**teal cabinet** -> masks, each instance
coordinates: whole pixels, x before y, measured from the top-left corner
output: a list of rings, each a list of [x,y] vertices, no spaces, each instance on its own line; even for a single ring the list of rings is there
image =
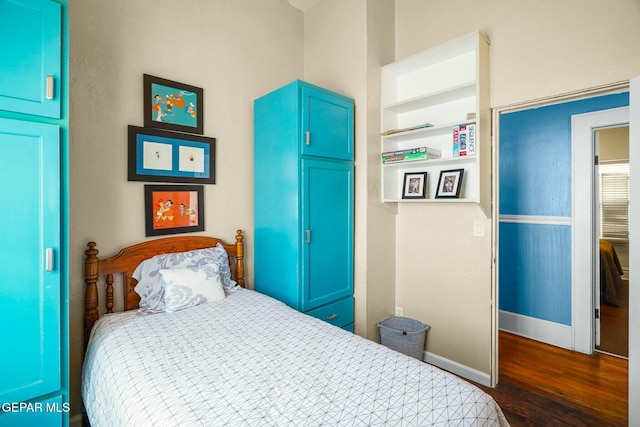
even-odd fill
[[[2,328],[3,349],[0,353],[0,369],[2,376],[0,383],[0,402],[5,404],[37,400],[41,396],[60,393],[62,382],[62,326],[61,233],[60,163],[59,127],[56,125],[0,118],[0,199],[6,204],[0,227],[3,243],[0,247],[0,277],[4,278],[0,283],[0,324]],[[15,425],[16,411],[0,410],[0,426]],[[26,420],[46,410],[41,406],[41,411],[18,411]]]
[[[67,152],[66,143],[68,131],[68,103],[62,95],[65,86],[61,84],[66,38],[62,38],[67,15],[66,0],[0,0],[0,16],[4,19],[0,29],[0,156],[0,199],[5,207],[0,223],[0,278],[0,324],[3,328],[0,344],[0,426],[66,426],[69,421],[68,301],[66,231],[68,222],[67,203],[67,175],[62,167]]]
[[[270,295],[301,311],[348,330],[353,330],[353,242],[354,198],[353,139],[354,102],[346,97],[298,80],[254,101],[254,228],[255,290]]]
[[[0,14],[2,21],[0,28],[0,51],[2,55],[2,64],[0,68],[0,110],[23,113],[52,118],[60,118],[61,114],[61,16],[61,4],[47,0],[0,0]]]

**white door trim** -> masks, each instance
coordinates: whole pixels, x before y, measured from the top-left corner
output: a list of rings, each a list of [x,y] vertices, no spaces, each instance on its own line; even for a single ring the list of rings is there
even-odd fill
[[[573,220],[572,233],[572,302],[573,350],[592,355],[595,346],[594,313],[595,308],[594,295],[594,270],[595,260],[593,248],[595,244],[593,204],[594,184],[594,129],[625,125],[629,124],[629,107],[622,107],[572,116],[572,216]]]

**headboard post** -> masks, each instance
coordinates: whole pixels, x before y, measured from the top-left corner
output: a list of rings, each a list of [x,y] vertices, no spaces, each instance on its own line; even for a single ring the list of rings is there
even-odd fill
[[[244,269],[244,247],[242,230],[238,229],[235,237],[236,241],[236,280],[238,285],[245,288]]]
[[[86,284],[84,305],[85,303],[84,326],[84,341],[85,349],[88,344],[89,338],[93,324],[98,320],[98,293],[97,289],[98,273],[98,260],[97,256],[99,252],[95,247],[97,243],[93,242],[88,242],[88,248],[85,252],[86,257],[85,262],[85,284]]]

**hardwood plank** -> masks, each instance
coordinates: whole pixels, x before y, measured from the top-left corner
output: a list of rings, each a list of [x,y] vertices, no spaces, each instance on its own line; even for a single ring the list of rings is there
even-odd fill
[[[628,360],[600,353],[588,356],[501,331],[499,335],[499,364],[500,376],[498,390],[511,384],[533,391],[618,425],[626,425],[628,417]]]

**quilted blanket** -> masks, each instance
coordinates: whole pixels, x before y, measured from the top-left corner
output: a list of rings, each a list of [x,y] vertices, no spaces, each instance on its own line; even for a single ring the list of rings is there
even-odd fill
[[[240,289],[223,300],[171,313],[144,315],[133,311],[105,316],[95,325],[83,368],[82,395],[91,426],[350,426],[508,426],[502,412],[491,396],[464,380],[430,365],[296,311],[271,298],[250,290]]]

